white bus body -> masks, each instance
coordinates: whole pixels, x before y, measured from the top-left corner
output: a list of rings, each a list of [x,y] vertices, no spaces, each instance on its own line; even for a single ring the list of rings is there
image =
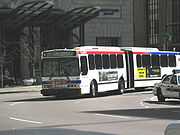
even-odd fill
[[[156,48],[127,47],[111,47],[89,46],[83,46],[81,47],[77,47],[73,49],[59,49],[49,50],[42,52],[42,88],[41,93],[46,96],[51,95],[59,95],[72,93],[85,94],[90,94],[95,97],[98,93],[98,92],[102,92],[114,90],[119,90],[120,93],[126,89],[124,88],[132,88],[147,87],[152,86],[156,83],[160,81],[163,75],[167,74],[171,74],[173,69],[180,69],[180,53],[176,52],[164,51],[160,51]]]

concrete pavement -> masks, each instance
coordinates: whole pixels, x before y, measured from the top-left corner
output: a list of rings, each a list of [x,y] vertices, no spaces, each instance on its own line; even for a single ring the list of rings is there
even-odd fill
[[[16,93],[31,92],[40,92],[42,86],[40,85],[35,85],[31,86],[19,86],[4,88],[0,88],[0,94]]]

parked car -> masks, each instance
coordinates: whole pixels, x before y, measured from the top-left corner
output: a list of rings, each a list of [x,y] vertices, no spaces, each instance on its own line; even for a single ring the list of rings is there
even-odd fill
[[[171,98],[180,99],[180,73],[176,73],[174,72],[173,74],[167,75],[163,77],[161,82],[160,83],[156,83],[154,86],[153,93],[156,97],[157,95],[158,101],[163,102],[164,102],[166,98]]]
[[[23,81],[23,85],[27,86],[34,85],[36,83],[36,79],[32,78],[28,78],[30,79],[24,79]]]

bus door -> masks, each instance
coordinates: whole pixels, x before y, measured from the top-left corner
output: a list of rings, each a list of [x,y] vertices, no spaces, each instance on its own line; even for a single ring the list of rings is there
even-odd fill
[[[127,88],[133,88],[134,86],[134,69],[133,56],[133,52],[131,51],[126,51],[125,54],[126,63],[126,67],[127,81]]]

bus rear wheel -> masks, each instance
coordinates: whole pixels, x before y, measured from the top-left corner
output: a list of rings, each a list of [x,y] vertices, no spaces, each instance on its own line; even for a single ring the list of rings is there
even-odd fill
[[[118,90],[121,95],[124,91],[125,89],[125,83],[123,79],[120,79],[118,82]]]
[[[92,97],[96,97],[98,93],[97,84],[95,81],[91,81],[90,86],[90,94]]]

